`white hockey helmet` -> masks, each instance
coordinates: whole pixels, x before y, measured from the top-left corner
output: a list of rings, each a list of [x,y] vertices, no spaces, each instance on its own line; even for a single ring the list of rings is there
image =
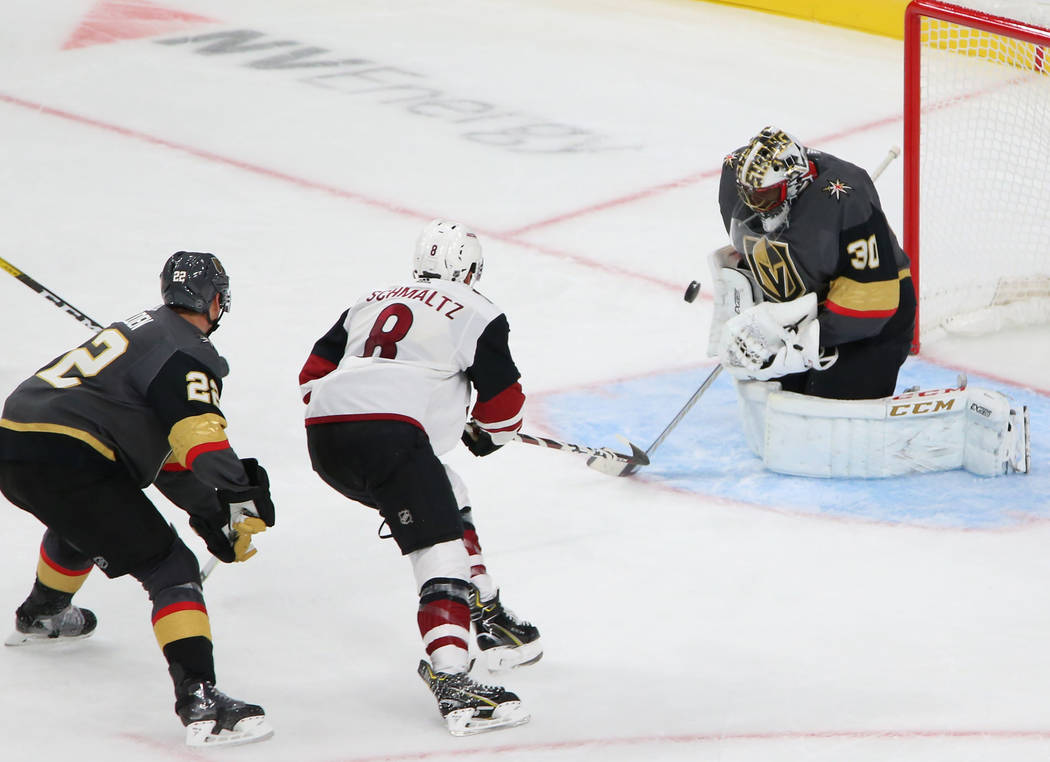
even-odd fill
[[[482,275],[483,261],[481,247],[476,235],[462,224],[437,218],[425,226],[419,236],[414,253],[412,274],[414,279],[434,278],[467,283],[476,283]]]
[[[785,221],[792,202],[816,176],[816,165],[809,159],[806,149],[791,135],[773,126],[767,126],[751,140],[739,157],[736,167],[736,185],[738,194],[743,203],[762,218],[763,226],[767,231],[774,230]]]

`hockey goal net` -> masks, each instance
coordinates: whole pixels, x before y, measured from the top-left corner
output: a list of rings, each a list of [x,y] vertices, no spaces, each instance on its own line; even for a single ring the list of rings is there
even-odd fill
[[[933,0],[913,0],[905,13],[905,132],[904,247],[912,259],[912,271],[919,298],[919,313],[913,351],[918,351],[920,338],[930,339],[942,332],[987,333],[1007,326],[1050,323],[1050,113],[1050,30],[1032,23]]]

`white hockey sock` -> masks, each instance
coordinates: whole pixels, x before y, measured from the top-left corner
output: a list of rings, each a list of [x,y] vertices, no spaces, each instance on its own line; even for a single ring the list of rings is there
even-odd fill
[[[416,579],[420,602],[417,620],[424,647],[436,672],[462,673],[468,670],[468,645],[470,633],[469,595],[467,555],[464,543],[457,541],[447,541],[409,554]]]

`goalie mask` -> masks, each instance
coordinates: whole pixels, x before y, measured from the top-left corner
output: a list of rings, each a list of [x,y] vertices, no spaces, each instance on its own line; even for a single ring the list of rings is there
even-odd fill
[[[466,283],[476,283],[482,275],[483,261],[480,243],[474,233],[458,223],[444,220],[434,220],[423,229],[417,242],[413,259],[413,278],[417,280],[428,278],[434,278]]]
[[[231,300],[228,276],[218,258],[208,253],[179,251],[172,255],[165,264],[160,275],[162,297],[165,305],[188,309],[193,312],[208,315],[209,307],[217,293],[220,298],[220,316],[231,309]],[[213,326],[219,322],[217,318]]]
[[[812,180],[816,174],[815,164],[809,160],[806,150],[794,137],[775,127],[770,126],[763,129],[742,152],[736,167],[736,184],[738,195],[745,205],[761,217],[763,228],[769,233],[784,224],[792,202]]]

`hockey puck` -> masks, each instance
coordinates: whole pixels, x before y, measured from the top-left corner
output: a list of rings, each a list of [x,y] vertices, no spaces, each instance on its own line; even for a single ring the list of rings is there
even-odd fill
[[[693,279],[687,287],[684,294],[684,300],[690,303],[694,302],[699,292],[701,285],[698,281],[694,280]]]

